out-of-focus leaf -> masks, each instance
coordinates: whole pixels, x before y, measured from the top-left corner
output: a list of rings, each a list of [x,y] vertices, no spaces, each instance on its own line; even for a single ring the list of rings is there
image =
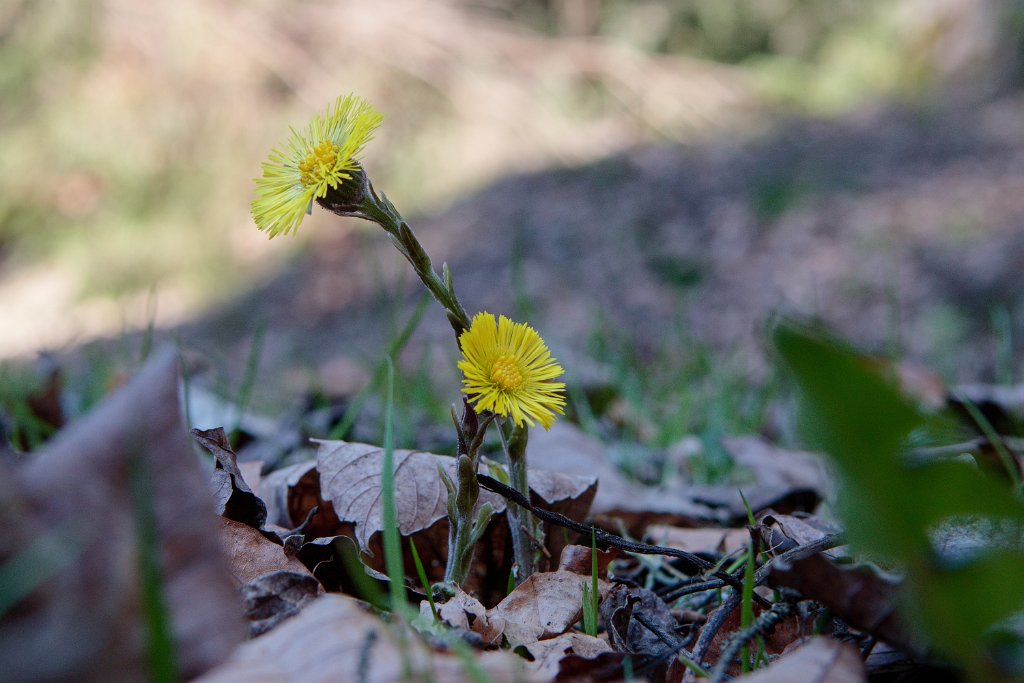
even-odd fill
[[[886,574],[871,565],[840,566],[821,553],[800,560],[774,565],[768,579],[769,584],[775,587],[788,587],[797,591],[806,598],[816,600],[830,609],[833,614],[855,627],[865,630],[878,638],[899,646],[906,651],[920,655],[924,654],[924,648],[915,639],[898,612],[898,604],[902,583],[898,576]],[[761,527],[763,542],[770,548],[780,546],[776,537],[782,533],[776,529]]]
[[[579,633],[571,632],[549,639],[537,641],[523,645],[533,660],[528,667],[546,680],[554,680],[559,673],[563,660],[571,654],[585,659],[592,660],[604,653],[608,653],[612,651],[607,642],[599,638]]]
[[[185,676],[195,676],[220,661],[245,634],[236,592],[231,582],[215,531],[216,525],[207,488],[178,410],[177,354],[168,349],[155,354],[135,378],[81,420],[68,426],[18,472],[18,494],[32,506],[16,524],[73,539],[66,551],[76,555],[0,620],[0,656],[5,680],[123,681],[147,679],[147,625],[143,604],[138,506],[132,490],[133,476],[144,469],[152,514],[151,537],[157,556],[144,558],[156,566],[155,587],[164,606],[162,615],[173,639],[178,670]]]
[[[401,626],[389,625],[370,613],[351,597],[328,594],[316,599],[298,614],[267,633],[239,647],[225,663],[198,679],[196,683],[275,683],[300,679],[304,683],[335,683],[339,681],[360,681],[364,683],[389,683],[402,680],[422,680],[429,676],[432,680],[457,683],[474,681],[459,658],[449,652],[435,652],[410,631],[401,631]],[[473,655],[478,667],[495,683],[540,681],[537,677],[530,675],[521,659],[507,651],[492,651]]]
[[[863,664],[859,655],[850,645],[844,644],[830,638],[813,638],[806,644],[786,654],[768,667],[738,679],[736,683],[793,683],[797,681],[813,681],[817,683],[866,683],[867,679]]]
[[[482,646],[500,645],[505,622],[499,618],[492,619],[488,614],[486,608],[475,598],[456,588],[455,594],[445,602],[437,605],[439,618],[445,623],[453,628],[465,631],[470,631],[480,636]],[[421,617],[428,620],[433,618],[429,602],[425,600],[420,604],[420,613]]]
[[[1024,552],[1020,541],[1024,520],[1024,507],[1005,484],[964,463],[949,461],[908,462],[901,453],[913,430],[925,423],[917,409],[872,363],[825,336],[794,323],[784,322],[775,329],[774,342],[781,358],[794,374],[802,394],[800,406],[804,427],[837,462],[844,483],[839,508],[852,547],[900,564],[906,570],[909,601],[906,623],[914,624],[977,681],[999,678],[983,633],[1011,614],[1024,609]],[[990,520],[1017,530],[987,548],[978,546],[975,555],[953,562],[940,556],[935,533],[946,525]]]
[[[650,523],[664,523],[682,527],[693,526],[741,524],[746,520],[746,507],[735,486],[694,486],[691,482],[680,480],[674,486],[660,487],[647,486],[631,481],[613,465],[614,459],[606,446],[570,424],[557,423],[551,430],[532,433],[528,455],[531,472],[549,470],[567,474],[596,477],[600,483],[592,508],[594,515],[612,517],[626,524],[631,533],[640,535]],[[813,509],[831,487],[818,455],[784,450],[758,437],[738,437],[722,439],[722,446],[754,481],[743,488],[754,511],[779,505],[786,509]]]
[[[322,589],[318,581],[307,572],[278,571],[266,574],[243,586],[241,590],[245,615],[249,622],[251,635],[261,635],[285,620],[299,613],[303,607],[321,594]]]

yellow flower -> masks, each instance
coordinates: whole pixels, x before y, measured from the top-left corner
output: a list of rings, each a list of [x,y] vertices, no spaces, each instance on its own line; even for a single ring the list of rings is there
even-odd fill
[[[457,364],[463,375],[463,389],[478,411],[489,410],[501,416],[510,416],[517,425],[539,423],[548,430],[555,421],[555,414],[563,414],[565,383],[550,381],[562,375],[564,371],[552,357],[547,347],[537,332],[526,324],[515,323],[502,315],[496,322],[494,314],[478,313],[473,319],[470,327],[458,337],[464,358]]]
[[[314,117],[305,135],[292,130],[283,152],[277,148],[272,151],[268,161],[262,164],[263,176],[255,180],[258,197],[252,204],[252,215],[259,229],[267,232],[270,238],[296,231],[304,216],[310,211],[313,200],[324,197],[328,191],[353,178],[353,173],[360,168],[356,158],[384,117],[362,99],[351,94],[340,98],[322,114]]]

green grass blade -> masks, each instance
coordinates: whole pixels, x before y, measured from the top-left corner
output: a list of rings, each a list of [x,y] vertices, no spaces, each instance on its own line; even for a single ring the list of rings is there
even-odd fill
[[[387,362],[399,356],[404,349],[412,335],[418,327],[427,308],[432,299],[429,295],[424,295],[420,300],[413,314],[400,332],[392,341],[387,350],[387,361],[381,361],[375,371],[370,383],[356,394],[341,421],[329,432],[328,439],[344,439],[360,414],[364,405],[368,399],[384,380],[387,370]]]
[[[244,414],[248,407],[252,394],[264,345],[265,338],[268,326],[266,320],[262,320],[259,324],[253,338],[247,358],[244,375],[235,402],[237,416],[235,424],[228,433],[229,443],[237,443],[238,437]]]
[[[409,541],[410,549],[417,573],[425,593],[426,593],[435,621],[440,622],[440,618],[436,606],[427,576],[413,539],[410,536]]]
[[[389,578],[392,611],[404,613],[409,606],[405,603],[404,586],[404,570],[395,496],[394,475],[394,442],[393,419],[394,397],[394,367],[391,358],[386,357],[385,414],[381,492],[384,557],[386,572]]]
[[[160,564],[160,550],[155,507],[151,495],[152,479],[145,453],[141,452],[132,461],[130,483],[137,542],[143,612],[145,622],[147,658],[151,682],[156,683],[173,683],[181,679],[177,666],[171,619],[165,600],[164,581]]]

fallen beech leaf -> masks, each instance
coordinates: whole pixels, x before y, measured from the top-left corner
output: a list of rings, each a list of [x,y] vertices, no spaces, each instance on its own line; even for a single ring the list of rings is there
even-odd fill
[[[737,683],[792,683],[796,681],[813,681],[817,683],[866,683],[867,679],[863,664],[857,651],[851,646],[826,637],[817,637],[810,640],[804,645],[786,654],[766,668],[737,679]]]
[[[533,574],[497,605],[488,612],[490,617],[503,619],[505,623],[504,634],[513,647],[562,634],[582,617],[583,583],[590,578],[569,572],[559,571]]]
[[[154,354],[137,376],[85,417],[66,428],[34,456],[20,472],[20,496],[32,502],[36,522],[55,538],[69,539],[58,552],[70,553],[68,560],[0,621],[0,655],[6,679],[16,680],[124,681],[148,679],[147,630],[139,565],[140,556],[155,561],[180,673],[189,679],[221,661],[245,633],[238,602],[218,541],[209,493],[178,411],[178,377],[175,351],[167,348]],[[139,527],[150,518],[154,551],[139,551]]]
[[[641,485],[628,480],[612,463],[613,459],[605,446],[570,424],[559,422],[551,430],[532,433],[528,455],[532,472],[548,469],[564,473],[596,476],[601,483],[592,506],[592,514],[618,518],[625,522],[630,532],[639,535],[649,524],[658,523],[687,527],[736,525],[746,522],[746,510],[735,484],[710,487],[695,486],[683,479],[673,486],[659,488]],[[814,454],[781,449],[758,437],[723,438],[722,446],[754,480],[741,487],[755,512],[774,505],[784,510],[813,508],[831,487],[819,458]]]
[[[307,572],[278,571],[269,574],[265,574],[241,587],[241,591],[246,619],[249,621],[250,634],[254,636],[264,633],[285,620],[299,613],[302,608],[322,593],[322,588],[317,580]]]
[[[650,522],[665,522],[696,526],[710,522],[719,525],[728,523],[727,514],[708,505],[695,502],[688,491],[667,491],[630,482],[612,463],[613,459],[605,446],[571,424],[558,421],[552,429],[531,431],[529,448],[527,452],[531,473],[549,470],[565,474],[595,477],[600,483],[591,508],[592,515],[618,518],[625,522],[630,532],[639,535]]]
[[[316,599],[298,614],[267,633],[240,646],[227,662],[199,679],[196,683],[279,683],[283,681],[300,680],[304,683],[335,683],[339,681],[360,681],[364,683],[390,683],[401,680],[418,680],[429,675],[434,680],[455,683],[474,680],[456,655],[431,651],[413,632],[405,631],[400,641],[394,627],[385,623],[365,610],[357,601],[346,596],[328,594]],[[509,652],[497,650],[474,654],[473,658],[489,679],[496,682],[540,681],[538,677],[529,674],[523,661]],[[403,674],[407,665],[411,676]]]
[[[317,464],[320,474],[322,495],[332,503],[339,520],[355,524],[355,537],[363,549],[367,548],[372,535],[382,530],[381,483],[383,449],[374,445],[343,442],[321,442]],[[443,466],[450,477],[455,477],[455,461],[451,458],[443,458],[419,451],[396,450],[394,454],[395,472],[395,498],[399,530],[404,537],[426,528],[447,515],[446,492],[437,467]],[[492,493],[481,491],[478,507],[487,501],[499,512],[505,508],[502,499]]]
[[[380,492],[383,449],[377,446],[339,441],[322,441],[320,445],[317,468],[320,472],[322,495],[333,504],[338,520],[355,524],[355,536],[362,548],[368,548],[370,536],[382,530]],[[455,459],[418,451],[396,450],[394,454],[395,470],[395,495],[400,533],[406,536],[427,528],[447,515],[447,493],[438,471],[439,466],[455,478]],[[530,472],[529,486],[546,504],[545,508],[584,516],[597,486],[594,477],[576,477],[554,472]],[[492,492],[481,490],[477,507],[488,501],[497,515],[506,509],[505,500]],[[556,558],[565,544],[559,541],[563,534],[551,534],[557,544]]]
[[[256,580],[266,574],[284,570],[308,574],[306,567],[296,559],[288,557],[281,546],[267,539],[260,531],[242,523],[226,518],[221,518],[221,537],[224,548],[229,558],[232,575],[239,584],[246,584]]]
[[[263,527],[267,519],[267,509],[265,504],[252,490],[240,471],[235,454],[222,427],[209,430],[191,429],[191,436],[215,457],[217,465],[211,476],[211,488],[213,492],[216,512],[225,517],[258,529]]]
[[[594,659],[603,653],[612,652],[610,646],[602,639],[584,634],[572,632],[563,634],[554,638],[529,643],[523,645],[534,661],[530,663],[529,668],[546,680],[554,680],[559,673],[562,662],[568,656],[575,655],[588,660]]]

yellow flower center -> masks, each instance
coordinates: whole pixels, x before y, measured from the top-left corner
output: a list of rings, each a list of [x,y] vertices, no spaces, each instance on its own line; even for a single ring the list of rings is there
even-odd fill
[[[491,380],[502,390],[516,390],[523,382],[523,378],[517,366],[514,356],[509,355],[500,357],[494,361],[490,374]]]
[[[321,183],[326,177],[332,173],[338,157],[339,147],[330,141],[326,141],[314,147],[306,157],[297,165],[301,175],[301,183],[305,188]]]

